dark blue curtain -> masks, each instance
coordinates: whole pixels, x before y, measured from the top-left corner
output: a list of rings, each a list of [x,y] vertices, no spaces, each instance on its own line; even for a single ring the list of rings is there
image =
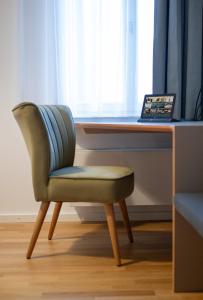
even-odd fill
[[[203,0],[155,0],[154,27],[154,46],[153,69],[153,93],[176,93],[176,102],[174,114],[174,118],[192,120],[194,116],[196,102],[201,85],[203,58],[202,40],[203,32],[202,24],[203,16],[202,14]]]

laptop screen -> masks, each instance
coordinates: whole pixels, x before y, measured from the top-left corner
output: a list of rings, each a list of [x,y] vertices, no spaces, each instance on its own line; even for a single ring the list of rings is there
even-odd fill
[[[175,94],[167,94],[163,95],[159,94],[160,95],[145,95],[142,111],[141,118],[148,119],[168,119],[172,118],[175,101]]]

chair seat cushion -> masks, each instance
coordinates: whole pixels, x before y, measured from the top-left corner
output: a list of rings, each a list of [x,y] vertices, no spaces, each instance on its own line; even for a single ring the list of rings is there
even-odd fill
[[[203,193],[178,193],[180,194],[176,194],[175,201],[175,205],[176,209],[193,227],[203,238]]]
[[[124,167],[108,166],[87,166],[83,167],[70,167],[64,168],[51,172],[49,176],[48,193],[48,199],[51,201],[84,202],[113,203],[123,199],[132,193],[134,186],[134,177],[133,170],[129,168]]]

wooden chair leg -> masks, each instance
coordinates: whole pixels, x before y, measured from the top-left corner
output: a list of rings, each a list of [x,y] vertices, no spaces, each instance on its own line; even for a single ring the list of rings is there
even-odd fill
[[[111,239],[114,256],[116,260],[116,264],[119,266],[121,265],[120,252],[119,248],[117,232],[116,227],[114,211],[113,204],[104,204],[105,211],[107,220],[108,227]]]
[[[36,243],[38,237],[43,223],[48,209],[50,204],[50,202],[42,202],[39,210],[38,215],[36,220],[34,229],[33,234],[31,238],[27,253],[26,258],[29,259],[30,259]]]
[[[51,223],[49,232],[48,237],[49,240],[51,240],[54,232],[55,228],[58,218],[62,205],[62,202],[57,202],[55,205],[54,211]]]
[[[123,218],[124,223],[127,231],[128,237],[130,242],[133,243],[133,241],[134,241],[132,232],[129,219],[127,208],[125,200],[121,200],[120,202],[119,200],[119,204]]]

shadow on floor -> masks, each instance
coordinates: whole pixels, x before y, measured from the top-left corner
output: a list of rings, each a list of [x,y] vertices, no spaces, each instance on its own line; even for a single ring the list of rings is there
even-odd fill
[[[118,233],[121,256],[123,260],[130,260],[122,265],[126,265],[139,262],[139,261],[166,262],[172,262],[172,232],[164,230],[162,231],[138,229],[133,228],[134,243],[130,243],[124,228],[119,225],[118,228]],[[57,247],[59,247],[59,252],[51,254],[38,256],[34,255],[32,259],[38,259],[44,257],[49,257],[67,255],[94,257],[112,257],[112,250],[110,238],[106,224],[100,224],[97,230],[82,234],[78,234],[69,236],[57,236],[57,228],[52,241],[47,241],[47,243],[53,245],[55,252]],[[66,242],[68,250],[60,253],[60,243],[63,243],[63,249]]]

